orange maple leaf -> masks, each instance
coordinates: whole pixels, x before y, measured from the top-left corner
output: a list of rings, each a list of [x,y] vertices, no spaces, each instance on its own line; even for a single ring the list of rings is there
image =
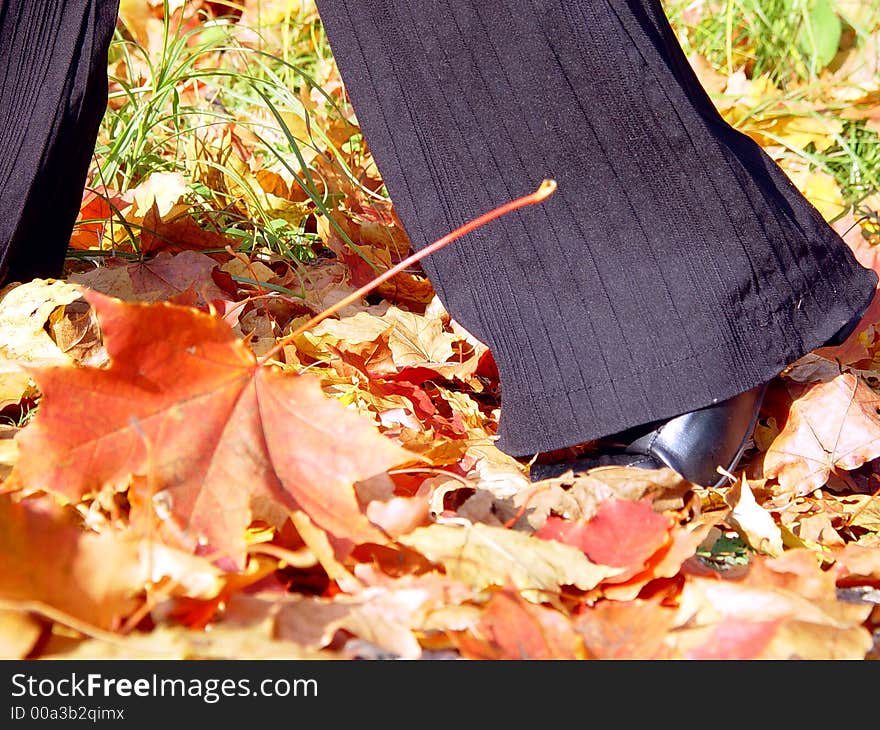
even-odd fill
[[[642,567],[648,559],[668,542],[671,525],[671,519],[654,511],[650,499],[635,501],[615,499],[602,501],[595,515],[589,521],[571,521],[551,516],[536,536],[546,539],[553,539],[579,547],[593,562],[614,567],[637,569]]]
[[[174,520],[188,536],[241,563],[244,559],[245,531],[250,521],[250,498],[266,495],[288,508],[300,508],[332,536],[355,543],[384,542],[386,538],[364,515],[354,493],[354,483],[418,458],[376,430],[372,423],[323,394],[318,379],[258,364],[254,355],[222,320],[191,308],[163,303],[127,303],[87,290],[84,295],[96,312],[111,363],[107,369],[62,367],[31,370],[42,394],[38,416],[18,436],[20,457],[9,480],[28,489],[42,489],[76,500],[105,488],[125,490],[134,476],[147,477],[156,493],[162,492]]]

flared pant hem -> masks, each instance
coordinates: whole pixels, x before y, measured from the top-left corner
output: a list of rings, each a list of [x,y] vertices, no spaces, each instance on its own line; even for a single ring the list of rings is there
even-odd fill
[[[874,271],[858,267],[854,269],[844,291],[834,305],[822,310],[798,304],[802,299],[792,301],[792,321],[823,322],[821,326],[803,326],[813,337],[798,343],[796,337],[779,338],[777,347],[752,351],[748,361],[742,362],[740,342],[718,341],[717,346],[698,354],[670,360],[661,365],[634,372],[615,374],[614,378],[563,391],[552,392],[542,391],[538,399],[531,398],[525,389],[516,388],[505,394],[502,384],[507,377],[502,369],[501,409],[496,447],[515,458],[529,458],[539,453],[575,446],[653,421],[667,419],[717,403],[775,378],[787,367],[811,351],[823,346],[842,326],[861,313],[875,294],[879,276]],[[629,404],[621,410],[619,403]],[[758,339],[766,341],[767,334]]]

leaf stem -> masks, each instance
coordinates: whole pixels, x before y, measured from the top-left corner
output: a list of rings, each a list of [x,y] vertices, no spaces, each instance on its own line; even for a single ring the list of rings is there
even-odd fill
[[[540,203],[554,193],[557,187],[555,180],[545,179],[534,192],[501,205],[464,224],[450,233],[401,261],[366,284],[316,315],[294,331],[278,340],[275,346],[259,359],[259,364],[263,365],[283,349],[288,342],[315,326],[323,320],[361,298],[380,285],[413,264],[439,250],[455,240],[499,217],[520,208]]]

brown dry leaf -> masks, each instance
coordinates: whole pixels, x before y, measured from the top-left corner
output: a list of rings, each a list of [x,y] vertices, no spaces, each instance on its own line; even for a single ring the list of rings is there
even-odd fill
[[[424,597],[417,592],[401,596],[381,589],[355,598],[340,596],[331,601],[325,599],[302,597],[290,598],[279,604],[276,616],[276,635],[282,638],[290,638],[307,646],[324,647],[330,643],[337,631],[344,630],[397,656],[409,659],[418,659],[421,654],[421,648],[412,629],[413,615],[420,607]]]
[[[225,586],[224,573],[205,558],[187,553],[156,541],[143,540],[139,546],[140,561],[146,567],[151,583],[162,586],[163,596],[183,596],[205,600],[217,597]]]
[[[868,547],[853,543],[832,549],[835,562],[834,571],[838,584],[853,585],[866,584],[876,586],[880,578],[880,550],[876,546]]]
[[[394,382],[370,383],[368,387],[378,393],[385,393],[392,389],[416,396],[423,417],[434,416],[439,410],[419,388],[420,384],[432,379],[457,380],[478,391],[483,390],[484,384],[474,377],[478,369],[484,366],[485,350],[479,357],[462,334],[446,332],[443,320],[436,317],[427,317],[390,306],[377,315],[363,311],[344,318],[326,320],[296,339],[298,352],[316,360],[330,360],[341,373],[350,374],[336,359],[359,371],[358,375],[366,380],[394,376]],[[452,416],[430,424],[444,430],[452,428],[462,437],[468,430],[477,431],[485,437],[495,430],[489,417],[467,393],[437,387],[440,398],[451,406]]]
[[[830,352],[833,348],[821,348],[809,353],[787,367],[782,374],[784,378],[792,380],[798,383],[827,382],[842,374],[841,362],[849,362],[845,359],[836,360],[842,348],[834,348],[835,352]],[[862,359],[867,353],[866,348],[862,345],[860,354],[855,359]],[[828,354],[831,358],[819,354],[820,351]]]
[[[353,484],[393,466],[415,460],[413,455],[380,434],[371,424],[323,394],[317,379],[259,366],[254,356],[223,321],[191,308],[165,304],[129,304],[87,291],[86,297],[96,310],[112,365],[107,369],[46,368],[33,372],[43,393],[39,414],[18,437],[20,458],[9,480],[22,487],[45,489],[75,501],[105,489],[126,490],[133,476],[146,476],[167,505],[167,517],[194,541],[204,540],[208,546],[241,562],[245,551],[244,532],[250,521],[250,496],[264,494],[289,507],[301,509],[330,534],[357,542],[384,542],[384,535],[365,518],[355,498]]]
[[[228,295],[215,284],[210,273],[219,263],[207,255],[194,251],[183,251],[177,254],[162,252],[149,260],[133,263],[112,259],[100,267],[88,272],[72,274],[67,280],[121,300],[149,302],[172,300],[185,292],[192,291],[196,296],[195,303],[203,307],[213,301],[227,299]]]
[[[388,309],[382,319],[394,326],[388,341],[396,364],[400,367],[441,365],[448,362],[454,355],[452,346],[457,336],[445,331],[441,321],[403,310],[393,306]]]
[[[324,335],[329,335],[335,343],[345,342],[346,346],[369,342],[374,342],[390,329],[392,325],[381,318],[364,312],[358,312],[357,314],[337,319],[326,319],[313,328],[306,336],[310,339],[319,339]]]
[[[141,220],[141,227],[139,251],[142,255],[154,254],[160,252],[176,253],[188,250],[220,250],[236,245],[237,240],[219,231],[202,228],[192,216],[192,212],[189,206],[184,204],[176,205],[166,214],[161,214],[157,201]]]
[[[582,590],[590,590],[606,578],[619,573],[620,569],[593,564],[578,548],[553,541],[544,540],[519,532],[482,524],[457,526],[436,524],[415,530],[410,534],[397,538],[399,542],[419,552],[433,562],[442,565],[447,575],[470,585],[476,590],[513,585],[529,600],[557,596],[562,587],[569,585]]]
[[[275,272],[267,266],[258,261],[252,262],[246,262],[237,257],[230,260],[219,268],[232,276],[250,279],[260,283],[272,282],[278,278]]]
[[[9,496],[0,496],[0,561],[5,566],[0,577],[0,597],[6,604],[45,605],[99,628],[112,628],[136,606],[136,597],[142,589],[146,577],[136,541],[124,534],[110,532],[99,534],[85,532],[71,510],[62,508],[48,498],[16,500]]]
[[[880,497],[875,496],[865,498],[855,511],[848,521],[850,525],[868,530],[875,533],[880,533]]]
[[[83,366],[98,367],[107,363],[107,357],[93,310],[84,300],[79,299],[61,308],[57,308],[50,316],[45,328],[61,351],[68,355],[75,362]]]
[[[311,334],[312,339],[328,333],[338,342],[345,341],[345,345],[376,341],[388,331],[388,342],[395,365],[399,368],[414,366],[430,367],[447,363],[454,355],[453,344],[458,337],[445,331],[442,321],[429,318],[391,306],[381,317],[362,312],[352,317],[336,320],[326,320],[314,328]]]
[[[275,348],[280,331],[276,321],[264,307],[256,307],[247,310],[239,316],[238,321],[233,328],[235,333],[242,338],[257,357],[263,357]]]
[[[506,590],[492,594],[477,624],[468,631],[454,634],[452,639],[461,653],[466,659],[485,660],[575,660],[588,658],[581,636],[573,629],[570,619],[555,609],[528,603],[515,590]]]
[[[290,281],[282,281],[281,284],[304,295],[303,304],[312,314],[317,314],[347,297],[355,291],[356,287],[351,280],[351,272],[348,266],[338,260],[321,259],[309,265],[306,272],[292,271]],[[351,317],[362,311],[379,316],[385,312],[389,305],[385,300],[373,306],[362,299],[344,306],[337,314],[341,318]]]
[[[393,539],[410,532],[419,527],[425,526],[431,523],[431,515],[430,508],[432,491],[437,480],[443,481],[443,477],[434,477],[425,480],[411,497],[396,496],[392,493],[380,496],[375,496],[367,502],[366,514],[373,523],[378,525]],[[364,499],[359,489],[358,494],[361,499]]]
[[[800,542],[799,546],[816,546],[818,551],[823,547],[843,544],[843,540],[834,528],[834,520],[829,514],[821,513],[799,518],[792,526],[787,525],[797,537]]]
[[[469,494],[455,511],[457,515],[471,521],[499,525],[517,516],[520,510],[520,504],[517,500],[528,500],[523,495],[533,494],[534,490],[525,474],[522,466],[518,461],[497,449],[480,434],[479,440],[473,438],[466,441],[454,460],[462,464],[471,464],[464,480],[439,478],[432,491],[430,498],[430,512],[435,517],[445,512],[446,498],[457,498],[456,493]]]
[[[777,478],[783,488],[797,495],[806,495],[825,484],[833,469],[853,470],[880,455],[880,398],[862,381],[853,374],[845,373],[828,382],[812,384],[794,400],[786,423],[764,456],[764,475],[768,478]]]
[[[435,295],[433,286],[428,278],[405,272],[401,272],[377,287],[376,292],[389,302],[406,307],[412,310],[422,310],[428,305]]]
[[[449,595],[434,581],[389,581],[387,586],[376,585],[365,589],[356,596],[339,595],[332,599],[294,595],[273,596],[261,594],[231,597],[221,624],[241,626],[272,622],[274,636],[312,650],[328,647],[340,631],[349,633],[358,639],[401,658],[419,659],[422,651],[417,634],[434,609],[449,601]]]

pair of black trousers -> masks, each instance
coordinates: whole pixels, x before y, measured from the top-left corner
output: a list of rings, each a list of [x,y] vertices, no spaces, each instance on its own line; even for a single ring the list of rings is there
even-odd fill
[[[564,447],[709,405],[773,378],[785,366],[828,339],[869,301],[878,277],[858,264],[845,244],[758,145],[726,125],[695,77],[657,0],[317,0],[318,8],[361,127],[414,247],[418,249],[487,210],[535,189],[543,178],[555,178],[559,190],[544,203],[501,218],[423,261],[425,269],[448,312],[491,348],[499,369],[502,389],[498,447],[516,457]],[[60,198],[78,201],[84,172],[58,174],[52,160],[81,156],[93,141],[107,81],[94,62],[111,28],[108,1],[5,0],[0,38],[6,63],[25,70],[5,77],[0,114],[27,117],[26,133],[0,151],[0,179],[34,179],[25,196],[3,197],[2,250],[17,271],[41,276],[56,271],[66,241],[39,236],[27,211],[40,212],[44,184]],[[34,68],[42,68],[60,106],[33,105]],[[64,21],[52,28],[33,19],[51,15]],[[31,38],[9,50],[8,35]],[[29,22],[17,26],[11,8]]]

